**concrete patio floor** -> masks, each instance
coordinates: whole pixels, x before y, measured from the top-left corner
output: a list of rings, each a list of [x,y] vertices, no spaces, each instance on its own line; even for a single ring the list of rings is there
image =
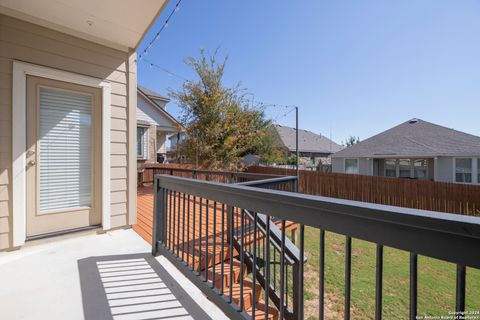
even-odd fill
[[[153,258],[150,254],[150,245],[131,229],[127,229],[98,234],[92,231],[30,242],[20,250],[0,253],[0,319],[10,320],[23,319],[99,319],[209,319],[228,319],[225,315],[212,303],[163,256]]]

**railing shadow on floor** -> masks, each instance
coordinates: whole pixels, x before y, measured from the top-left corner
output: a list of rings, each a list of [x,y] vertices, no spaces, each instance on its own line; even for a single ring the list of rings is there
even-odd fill
[[[84,316],[85,320],[112,319],[118,320],[135,319],[212,319],[195,302],[160,264],[153,256],[146,254],[136,254],[90,257],[78,261],[78,267],[81,287]]]

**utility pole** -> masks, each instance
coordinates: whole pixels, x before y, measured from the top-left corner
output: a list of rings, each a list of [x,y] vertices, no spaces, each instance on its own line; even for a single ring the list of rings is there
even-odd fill
[[[296,118],[296,170],[297,182],[297,186],[295,191],[298,192],[298,188],[299,172],[299,137],[298,118],[298,106],[295,106]]]

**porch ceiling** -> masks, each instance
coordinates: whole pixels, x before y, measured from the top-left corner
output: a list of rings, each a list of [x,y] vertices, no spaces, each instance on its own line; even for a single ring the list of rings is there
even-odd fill
[[[0,0],[0,12],[24,20],[75,36],[99,43],[125,51],[129,48],[136,48],[144,35],[168,1],[164,0],[142,0],[138,1],[122,0],[41,0]]]

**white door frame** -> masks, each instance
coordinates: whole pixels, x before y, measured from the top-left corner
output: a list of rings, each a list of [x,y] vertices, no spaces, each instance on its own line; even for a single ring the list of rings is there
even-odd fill
[[[24,245],[26,237],[26,81],[27,75],[35,76],[72,83],[102,89],[102,176],[102,225],[104,230],[110,229],[110,121],[111,99],[111,88],[110,83],[104,80],[61,70],[17,61],[13,61],[12,115],[12,200],[13,222],[13,247]]]

